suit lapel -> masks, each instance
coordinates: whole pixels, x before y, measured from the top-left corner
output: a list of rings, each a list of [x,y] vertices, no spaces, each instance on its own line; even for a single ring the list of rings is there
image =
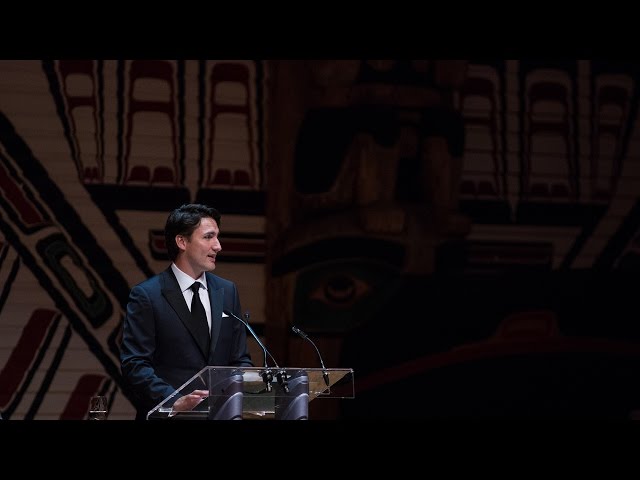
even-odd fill
[[[208,359],[208,342],[206,338],[201,338],[197,333],[195,322],[191,315],[190,311],[186,304],[185,300],[178,283],[170,269],[163,272],[163,282],[162,293],[170,305],[191,334],[198,346],[204,357]]]
[[[207,280],[209,297],[211,308],[212,317],[210,354],[212,355],[215,350],[220,334],[223,305],[223,289],[216,286],[207,274]]]

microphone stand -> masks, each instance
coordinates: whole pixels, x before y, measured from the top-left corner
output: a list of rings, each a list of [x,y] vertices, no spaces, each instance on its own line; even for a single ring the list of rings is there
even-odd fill
[[[264,356],[263,363],[264,372],[262,374],[263,381],[265,382],[265,387],[267,392],[272,392],[272,387],[273,375],[267,361],[267,355],[271,358],[275,366],[279,371],[275,374],[278,382],[286,393],[290,393],[287,382],[286,373],[282,371],[273,357],[251,327],[249,323],[249,314],[248,312],[244,314],[246,320],[244,320],[229,310],[222,310],[225,314],[234,318],[242,323],[247,329],[256,341],[263,351]]]
[[[249,325],[249,313],[245,312],[244,316],[245,318],[245,322],[243,322],[254,338],[263,349],[263,364],[264,370],[262,374],[263,381],[265,382],[265,387],[267,392],[272,392],[272,387],[273,375],[268,365],[267,358],[268,351],[264,345],[260,342],[257,335]],[[277,362],[271,357],[274,363],[277,368]]]
[[[325,366],[319,350],[316,345],[309,337],[309,336],[297,327],[292,325],[292,331],[298,335],[302,338],[308,341],[312,344],[316,351],[322,368],[324,382],[328,388],[330,384],[329,374]]]

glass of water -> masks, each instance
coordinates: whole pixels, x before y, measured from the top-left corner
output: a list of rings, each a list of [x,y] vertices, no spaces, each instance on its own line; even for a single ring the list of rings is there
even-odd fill
[[[97,395],[99,396],[91,396],[89,404],[89,414],[88,416],[89,420],[106,420],[107,414],[107,396]]]

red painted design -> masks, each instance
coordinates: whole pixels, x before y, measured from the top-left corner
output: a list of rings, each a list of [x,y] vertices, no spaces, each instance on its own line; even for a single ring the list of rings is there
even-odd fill
[[[60,417],[61,420],[81,420],[85,418],[87,414],[90,397],[98,394],[102,385],[106,378],[104,375],[92,374],[88,374],[80,377]]]
[[[11,176],[4,166],[0,164],[0,190],[2,190],[4,198],[10,202],[21,219],[24,226],[31,227],[35,226],[44,222],[44,218],[33,205],[31,201],[26,197],[24,192]]]
[[[37,309],[32,314],[23,330],[21,335],[8,360],[0,373],[0,407],[6,407],[22,382],[23,382],[34,360],[39,353],[44,339],[49,329],[53,322],[60,314],[56,311],[41,309]]]

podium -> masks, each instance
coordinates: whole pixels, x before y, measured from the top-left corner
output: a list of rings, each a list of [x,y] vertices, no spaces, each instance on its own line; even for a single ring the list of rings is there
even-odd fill
[[[204,420],[255,420],[262,419],[285,420],[308,420],[308,402],[318,399],[334,398],[339,399],[354,399],[353,369],[344,368],[293,368],[259,367],[225,367],[209,366],[202,369],[173,393],[148,412],[147,419]],[[210,394],[191,410],[178,412],[173,406],[177,399],[195,390],[207,390]]]

